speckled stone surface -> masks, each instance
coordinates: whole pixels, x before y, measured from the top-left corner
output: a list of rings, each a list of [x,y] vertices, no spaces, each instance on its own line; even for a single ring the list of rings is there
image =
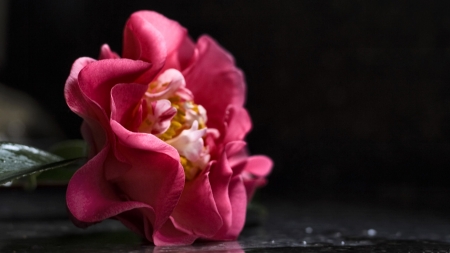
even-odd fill
[[[74,227],[67,217],[64,202],[64,190],[48,188],[29,193],[16,189],[0,189],[0,252],[86,252],[90,253],[111,252],[143,253],[156,252],[450,252],[450,216],[440,212],[375,207],[356,203],[322,202],[294,203],[285,201],[273,200],[262,201],[256,211],[250,212],[249,223],[237,241],[227,242],[198,242],[191,246],[177,247],[155,247],[145,242],[139,237],[125,229],[118,221],[108,220],[84,230]]]

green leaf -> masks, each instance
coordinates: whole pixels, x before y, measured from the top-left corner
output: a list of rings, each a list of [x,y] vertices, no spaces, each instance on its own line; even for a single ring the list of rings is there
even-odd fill
[[[60,157],[36,148],[19,144],[4,142],[0,142],[0,184],[6,183],[16,178],[30,175],[34,173],[68,166],[74,163],[79,163],[80,158],[64,160]]]
[[[53,145],[48,149],[51,153],[59,156],[65,159],[69,159],[88,156],[87,155],[87,145],[85,141],[83,140],[75,139],[71,139],[73,140],[67,140],[57,143]]]

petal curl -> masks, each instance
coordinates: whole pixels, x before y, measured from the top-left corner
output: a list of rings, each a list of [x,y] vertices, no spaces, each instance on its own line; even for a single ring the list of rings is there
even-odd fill
[[[123,54],[125,58],[146,60],[153,63],[156,66],[162,66],[164,62],[165,57],[177,50],[185,39],[187,34],[187,30],[177,22],[169,19],[159,13],[152,11],[139,11],[132,14],[126,24],[124,39],[124,49]],[[139,43],[138,48],[131,46],[135,44],[136,39]]]
[[[110,115],[110,91],[117,83],[135,83],[138,78],[147,70],[150,68],[151,64],[141,61],[137,61],[126,59],[108,59],[104,60],[93,62],[85,66],[80,72],[78,79],[80,89],[86,97],[88,99],[94,103],[98,104],[100,108],[104,110],[107,115]]]
[[[152,223],[154,229],[158,230],[168,218],[177,204],[183,190],[185,181],[184,170],[179,161],[179,157],[175,149],[166,144],[153,135],[149,134],[135,133],[128,131],[119,124],[112,120],[110,125],[118,138],[118,142],[115,148],[124,158],[131,168],[119,178],[115,181],[122,191],[128,198],[145,203],[152,207],[155,213],[155,217]]]
[[[210,173],[202,173],[195,178],[194,180],[186,182],[184,190],[179,202],[176,207],[172,215],[174,227],[188,234],[192,234],[198,237],[209,238],[215,234],[222,226],[222,219],[217,209],[216,204],[211,187],[208,175]]]
[[[64,93],[67,104],[72,111],[84,119],[81,129],[83,137],[86,139],[90,147],[89,153],[89,157],[92,157],[99,152],[106,142],[106,137],[109,133],[108,128],[108,118],[104,110],[85,96],[79,85],[79,75],[83,68],[97,61],[93,59],[84,57],[76,60],[73,65],[69,76],[65,84]]]
[[[224,144],[232,141],[236,141],[243,140],[246,135],[251,129],[252,125],[250,117],[247,112],[245,108],[236,106],[231,104],[226,111],[225,122],[226,126],[225,135],[223,140]]]
[[[112,130],[121,142],[123,142],[127,147],[141,150],[157,152],[165,154],[169,156],[173,159],[179,161],[179,155],[177,151],[172,147],[166,143],[155,136],[150,134],[142,133],[138,133],[132,132],[126,129],[120,124],[116,120],[111,120],[110,124]]]
[[[153,234],[153,241],[156,246],[166,246],[185,245],[189,245],[193,243],[198,237],[198,236],[188,233],[183,232],[177,229],[173,224],[173,219],[169,219],[162,227]]]
[[[247,203],[247,196],[245,187],[243,181],[242,177],[238,176],[232,177],[229,187],[229,193],[231,205],[232,213],[232,220],[230,228],[224,234],[220,235],[220,234],[216,235],[217,239],[230,240],[234,240],[238,237],[244,226],[245,222]]]
[[[83,223],[96,223],[115,216],[123,212],[137,208],[148,208],[149,206],[144,203],[136,201],[124,201],[119,198],[116,193],[113,186],[104,179],[103,174],[103,165],[109,152],[109,148],[104,148],[100,153],[89,161],[73,175],[68,185],[66,196],[67,206],[69,210],[75,219]]]
[[[105,44],[101,47],[99,58],[99,60],[108,59],[118,59],[120,58],[118,54],[114,52],[110,49],[109,45]]]
[[[210,178],[215,201],[223,221],[223,226],[211,239],[220,240],[224,240],[235,239],[242,229],[243,225],[243,218],[245,221],[245,213],[247,201],[246,192],[243,183],[239,180],[240,176],[238,175],[233,177],[233,172],[228,161],[228,157],[241,149],[245,143],[241,142],[232,142],[227,144],[221,156],[211,169]]]
[[[271,159],[265,156],[261,155],[256,155],[248,158],[245,166],[244,171],[248,172],[258,177],[263,177],[267,176],[270,172],[273,166],[273,163]]]
[[[169,19],[158,13],[151,11],[139,11],[132,14],[126,24],[124,32],[123,57],[131,59],[138,59],[152,63],[153,67],[146,74],[147,79],[152,80],[157,73],[160,72],[165,64],[167,56],[172,55],[185,40],[187,32],[185,28],[184,28],[175,21]]]
[[[79,74],[82,69],[91,63],[95,62],[96,60],[87,57],[83,57],[78,59],[73,63],[69,76],[66,81],[64,91],[66,102],[70,109],[82,117],[85,116],[93,115],[90,106],[86,103],[86,99],[80,89],[78,79]]]
[[[228,105],[234,105],[242,107],[244,103],[246,90],[243,73],[236,67],[232,56],[217,44],[214,40],[207,36],[203,36],[199,38],[196,49],[198,54],[197,58],[193,64],[183,71],[186,81],[187,88],[193,93],[195,99],[195,103],[200,104],[207,109],[209,119],[208,126],[217,129],[222,126],[222,122]],[[214,93],[214,99],[210,98]]]
[[[148,86],[143,84],[129,83],[121,83],[123,84],[118,84],[112,88],[111,93],[111,119],[112,119],[118,122],[126,128],[132,131],[136,131],[142,122],[142,98],[147,90]]]

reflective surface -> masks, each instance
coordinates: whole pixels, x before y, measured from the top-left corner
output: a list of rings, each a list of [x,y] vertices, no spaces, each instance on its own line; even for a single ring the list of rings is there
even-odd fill
[[[146,243],[139,237],[125,229],[119,222],[108,220],[84,230],[74,227],[65,215],[64,190],[39,189],[35,192],[28,193],[12,189],[1,189],[0,194],[0,252],[131,252],[135,253],[146,252],[425,252],[450,252],[450,217],[444,212],[439,212],[375,207],[361,204],[348,204],[332,202],[312,202],[300,204],[274,200],[264,202],[249,213],[248,224],[238,241],[226,242],[198,242],[194,245],[182,247],[155,247]]]

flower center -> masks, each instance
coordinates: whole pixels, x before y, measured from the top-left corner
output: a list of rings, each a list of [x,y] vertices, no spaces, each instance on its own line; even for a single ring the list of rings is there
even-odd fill
[[[183,75],[178,71],[174,69],[169,69],[164,72],[154,81],[150,83],[144,98],[146,112],[138,131],[153,134],[175,148],[178,152],[180,156],[180,162],[184,169],[187,180],[192,180],[202,170],[206,167],[210,159],[208,147],[204,144],[204,139],[207,133],[207,128],[206,124],[207,120],[206,111],[202,106],[194,103],[192,94],[185,86],[185,81]]]

